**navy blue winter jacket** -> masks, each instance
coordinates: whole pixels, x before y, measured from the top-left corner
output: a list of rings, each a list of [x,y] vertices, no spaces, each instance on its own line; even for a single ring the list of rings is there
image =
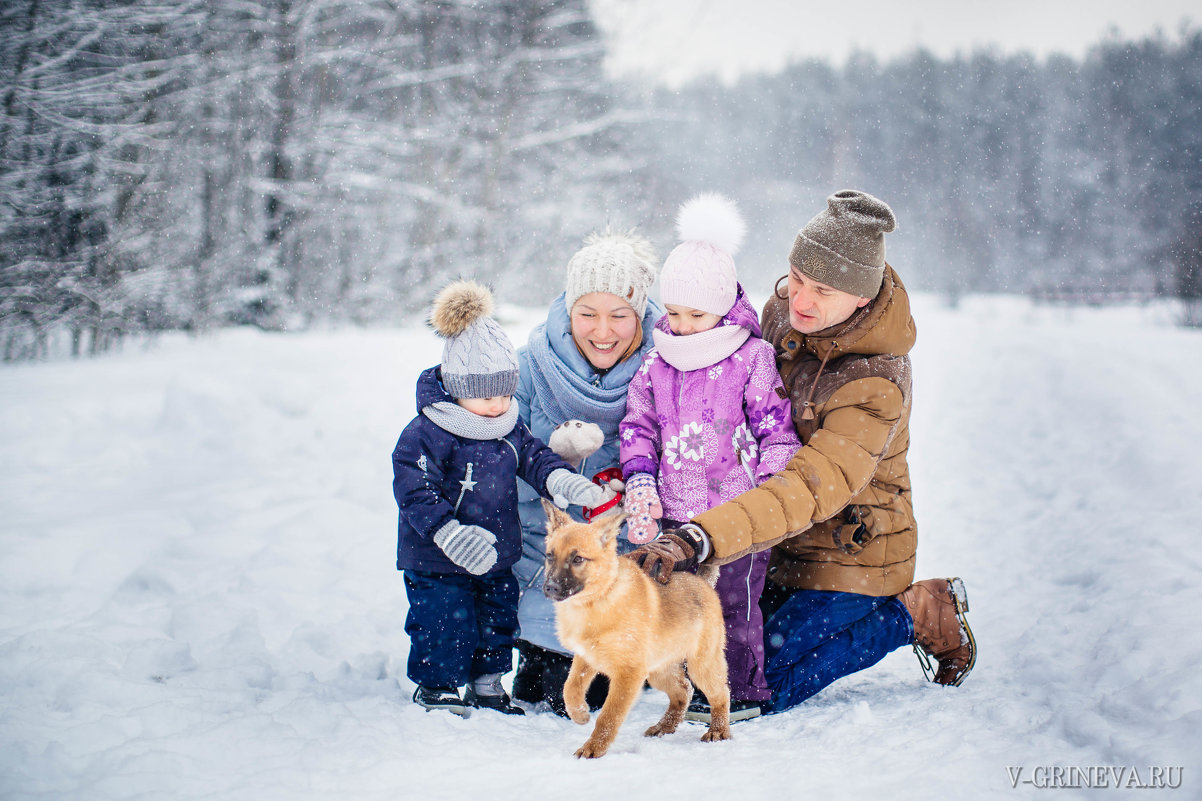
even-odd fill
[[[509,570],[521,555],[521,530],[519,521],[516,476],[545,493],[546,479],[555,468],[573,469],[531,433],[521,419],[505,437],[488,441],[460,437],[441,428],[422,414],[420,409],[440,401],[455,402],[442,386],[438,366],[424,370],[417,382],[417,415],[402,432],[392,456],[394,474],[393,491],[400,510],[396,569],[441,573],[468,573],[448,559],[433,541],[434,534],[452,519],[462,524],[475,524],[491,531],[497,537],[498,561],[491,572]]]

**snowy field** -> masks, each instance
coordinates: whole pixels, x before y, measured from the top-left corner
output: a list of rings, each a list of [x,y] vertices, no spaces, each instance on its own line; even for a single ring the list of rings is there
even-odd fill
[[[639,735],[662,712],[665,696],[648,691],[607,756],[587,763],[572,758],[589,731],[547,713],[517,719],[479,710],[468,720],[416,708],[405,674],[404,591],[394,567],[395,517],[389,454],[413,407],[415,376],[439,358],[440,344],[426,329],[281,335],[232,330],[199,340],[170,337],[95,360],[0,366],[0,799],[381,799],[868,799],[1069,797],[1137,794],[1130,777],[1180,785],[1168,798],[1202,798],[1202,470],[1202,332],[1178,329],[1166,308],[1075,310],[1031,306],[1020,299],[966,299],[955,311],[919,297],[912,463],[920,529],[919,576],[962,575],[981,652],[975,671],[960,689],[925,684],[913,653],[903,650],[787,713],[737,725],[729,743],[702,744],[697,724],[657,741]],[[1123,778],[1121,789],[1045,792],[1068,768],[1101,768]],[[507,309],[507,327],[520,343],[539,313]]]

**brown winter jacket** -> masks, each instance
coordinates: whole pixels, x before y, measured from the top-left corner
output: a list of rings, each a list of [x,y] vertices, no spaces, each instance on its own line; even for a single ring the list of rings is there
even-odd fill
[[[785,469],[752,490],[693,518],[711,537],[714,564],[725,564],[744,555],[775,546],[768,578],[785,587],[840,591],[877,596],[897,595],[909,586],[914,574],[916,534],[907,461],[911,383],[910,351],[915,341],[916,331],[904,286],[892,268],[887,266],[882,288],[874,300],[843,323],[806,337],[789,325],[788,301],[772,297],[762,314],[764,338],[775,346],[780,374],[792,401],[794,422],[803,445]]]

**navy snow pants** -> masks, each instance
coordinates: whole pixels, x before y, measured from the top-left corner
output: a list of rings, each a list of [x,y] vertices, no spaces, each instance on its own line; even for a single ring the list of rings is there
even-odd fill
[[[424,686],[459,687],[483,675],[509,672],[512,668],[512,654],[518,630],[517,612],[519,585],[511,570],[505,568],[483,576],[427,573],[409,570],[403,571],[409,606],[405,629],[411,641],[407,670],[409,680]]]

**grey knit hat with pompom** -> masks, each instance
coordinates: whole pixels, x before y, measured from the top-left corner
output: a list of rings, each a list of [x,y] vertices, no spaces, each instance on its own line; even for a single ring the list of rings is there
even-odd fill
[[[431,306],[430,323],[438,335],[444,338],[441,372],[443,386],[451,396],[457,399],[485,398],[514,395],[518,384],[519,370],[515,350],[499,323],[491,317],[493,310],[493,297],[486,287],[471,281],[457,281],[442,289]]]

